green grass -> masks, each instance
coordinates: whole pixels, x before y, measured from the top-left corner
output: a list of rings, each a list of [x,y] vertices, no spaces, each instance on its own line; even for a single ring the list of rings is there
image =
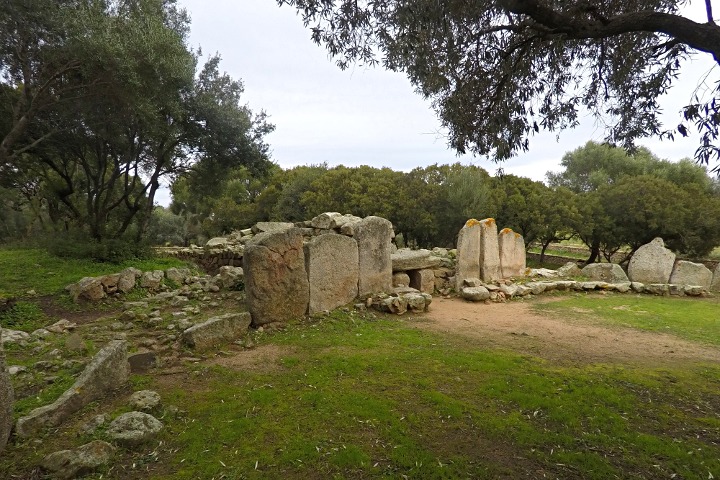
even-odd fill
[[[100,263],[87,260],[68,259],[53,256],[41,249],[25,248],[0,248],[0,296],[25,296],[28,291],[33,290],[39,295],[49,295],[56,294],[62,291],[66,285],[77,281],[84,277],[116,273],[130,266],[136,267],[143,271],[188,266],[185,262],[172,258],[157,258],[146,260],[136,260],[124,262],[120,264]]]
[[[561,367],[509,352],[477,349],[462,338],[425,333],[398,321],[366,321],[339,314],[315,326],[298,325],[285,332],[263,337],[261,343],[272,343],[285,352],[266,369],[240,371],[217,367],[198,369],[192,381],[193,387],[158,385],[167,404],[175,404],[187,412],[182,422],[169,423],[163,438],[168,457],[149,478],[398,478],[515,478],[533,471],[533,477],[604,478],[708,478],[708,472],[720,475],[720,367],[714,365],[670,370],[596,365]]]
[[[611,295],[607,296],[585,295],[578,295],[555,302],[535,304],[534,308],[541,312],[551,313],[556,316],[601,319],[603,323],[675,335],[690,340],[720,345],[720,301],[714,298],[704,299],[677,297],[660,297],[644,295]]]

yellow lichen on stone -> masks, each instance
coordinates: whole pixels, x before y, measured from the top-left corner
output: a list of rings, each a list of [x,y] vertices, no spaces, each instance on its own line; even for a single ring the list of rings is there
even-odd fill
[[[519,233],[515,232],[515,235],[517,239],[521,238],[521,235]]]
[[[472,227],[480,224],[480,222],[476,219],[472,219],[467,220],[465,227]]]
[[[502,235],[506,235],[512,233],[514,233],[512,229],[510,228],[505,228],[498,232]]]
[[[484,219],[481,223],[482,223],[486,226],[491,226],[496,223],[494,218],[486,218],[488,219]]]

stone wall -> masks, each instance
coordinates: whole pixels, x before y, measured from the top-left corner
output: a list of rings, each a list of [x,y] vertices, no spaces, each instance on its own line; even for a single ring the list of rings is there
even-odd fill
[[[392,274],[391,241],[394,236],[392,224],[387,219],[371,216],[363,219],[334,212],[327,212],[297,226],[289,225],[257,235],[245,243],[243,265],[248,306],[254,326],[284,321],[304,315],[330,310],[349,303],[354,299],[392,291]]]

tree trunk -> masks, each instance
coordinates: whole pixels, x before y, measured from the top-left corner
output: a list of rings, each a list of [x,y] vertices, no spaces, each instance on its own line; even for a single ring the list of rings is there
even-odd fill
[[[592,263],[594,263],[599,259],[600,255],[600,242],[598,241],[593,241],[591,248],[591,251],[590,256],[586,262],[585,261],[586,265],[588,265]]]

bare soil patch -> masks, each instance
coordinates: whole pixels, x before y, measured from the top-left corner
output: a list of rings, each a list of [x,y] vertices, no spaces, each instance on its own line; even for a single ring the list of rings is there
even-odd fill
[[[613,326],[599,326],[585,320],[573,318],[560,318],[536,313],[532,308],[533,303],[551,301],[555,299],[548,298],[488,304],[468,302],[457,298],[435,298],[429,312],[422,316],[426,320],[412,323],[419,328],[460,335],[479,345],[510,349],[535,356],[565,363],[623,363],[646,364],[657,366],[676,364],[680,362],[720,362],[720,349],[695,343],[670,335]]]

